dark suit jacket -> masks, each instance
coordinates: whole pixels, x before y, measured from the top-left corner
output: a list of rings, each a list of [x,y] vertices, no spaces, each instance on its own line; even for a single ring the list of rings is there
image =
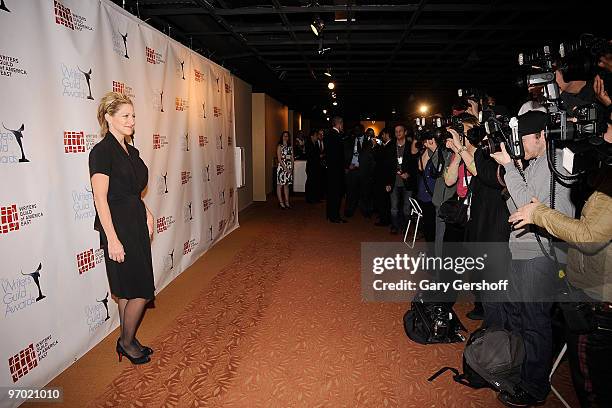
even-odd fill
[[[332,128],[327,133],[324,140],[324,143],[326,155],[327,173],[328,179],[338,179],[342,180],[344,173],[344,145],[342,139],[343,134]]]
[[[309,174],[320,171],[321,164],[321,160],[320,156],[321,152],[318,145],[318,144],[313,143],[310,139],[305,142],[306,159],[307,161],[306,168],[306,172]]]
[[[418,159],[416,155],[411,154],[410,150],[411,148],[410,143],[406,140],[404,147],[402,162],[400,167],[402,172],[408,173],[409,177],[403,181],[405,189],[415,191],[417,186]],[[395,139],[388,143],[393,145],[391,149],[392,150],[393,158],[394,173],[396,172],[398,167],[397,148],[397,142]],[[395,178],[391,185],[395,187]]]
[[[383,188],[388,185],[394,186],[395,181],[395,177],[397,160],[396,155],[395,145],[393,141],[389,141],[386,145],[380,145],[375,147],[373,151],[376,163],[375,172],[375,181],[378,186]]]

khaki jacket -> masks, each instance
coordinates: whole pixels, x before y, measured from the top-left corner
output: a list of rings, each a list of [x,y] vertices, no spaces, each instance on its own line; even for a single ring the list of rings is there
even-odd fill
[[[553,235],[567,242],[570,246],[568,253],[567,272],[569,280],[573,285],[583,290],[591,297],[600,301],[612,302],[612,243],[612,198],[609,194],[612,190],[612,177],[607,177],[585,203],[580,219],[574,219],[566,216],[542,204],[538,205],[533,212],[533,223],[545,229]]]

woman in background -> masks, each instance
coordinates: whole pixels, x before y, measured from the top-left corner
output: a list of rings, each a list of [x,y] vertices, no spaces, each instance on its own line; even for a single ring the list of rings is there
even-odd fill
[[[277,173],[277,195],[279,202],[279,206],[283,209],[290,209],[291,207],[289,201],[289,184],[292,184],[293,178],[293,165],[294,159],[290,133],[288,131],[284,131],[281,136],[277,149],[277,158],[278,162]]]

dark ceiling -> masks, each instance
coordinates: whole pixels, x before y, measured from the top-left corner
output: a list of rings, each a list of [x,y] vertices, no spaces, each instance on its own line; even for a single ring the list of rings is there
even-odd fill
[[[435,110],[446,110],[458,87],[478,87],[498,96],[498,102],[514,105],[526,91],[513,86],[517,72],[517,52],[549,44],[556,47],[561,40],[575,40],[582,31],[609,36],[609,13],[587,1],[571,2],[540,0],[505,1],[501,0],[470,0],[454,2],[448,0],[368,1],[336,0],[309,1],[265,0],[250,1],[218,0],[126,0],[125,8],[150,24],[219,64],[253,85],[255,91],[265,92],[309,116],[320,117],[322,108],[332,108],[351,118],[370,116],[380,119],[407,118],[421,101],[433,105]],[[323,73],[330,68],[336,85],[338,108],[333,108],[327,84],[330,79]],[[325,24],[322,36],[316,37],[309,25],[319,15]],[[330,48],[321,55],[320,48]],[[348,21],[335,21],[343,16]],[[120,6],[123,0],[114,0]]]

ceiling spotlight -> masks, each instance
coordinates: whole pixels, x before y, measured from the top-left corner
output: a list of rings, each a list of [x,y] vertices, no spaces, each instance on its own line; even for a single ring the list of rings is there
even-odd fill
[[[327,114],[327,110],[325,109],[324,108],[322,112],[324,113],[322,114]]]
[[[393,109],[392,109],[391,113],[394,114],[396,114],[396,112],[395,108]]]
[[[334,106],[337,106],[338,105],[337,101],[335,101],[331,104]]]
[[[370,120],[370,117],[366,117],[366,120]]]
[[[335,86],[334,82],[329,82],[328,85],[328,89],[332,90],[336,87]]]
[[[331,119],[328,117],[325,119],[328,121]]]
[[[310,25],[310,27],[313,32],[316,36],[320,36],[325,26],[325,25],[322,19],[317,15],[313,21]]]
[[[419,112],[423,114],[427,113],[428,111],[428,106],[426,105],[421,105],[419,108]]]

